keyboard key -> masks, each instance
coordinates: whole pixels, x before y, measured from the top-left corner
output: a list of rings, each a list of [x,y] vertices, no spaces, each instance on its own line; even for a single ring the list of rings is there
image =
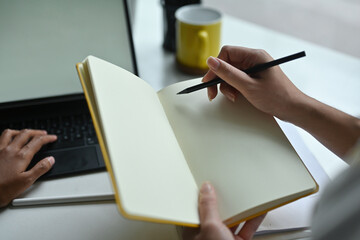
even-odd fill
[[[82,139],[83,138],[83,134],[79,133],[76,133],[75,136],[76,139]]]
[[[87,137],[87,144],[89,145],[93,145],[97,143],[97,138],[95,137]]]

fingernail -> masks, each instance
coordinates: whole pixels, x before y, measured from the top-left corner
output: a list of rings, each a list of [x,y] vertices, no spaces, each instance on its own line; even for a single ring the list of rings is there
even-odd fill
[[[218,59],[215,58],[211,56],[207,59],[207,65],[213,70],[217,70],[219,68],[220,62],[219,63]]]
[[[235,95],[229,93],[226,95],[229,100],[233,102],[235,102]]]
[[[212,96],[212,95],[208,93],[208,98],[210,102],[215,98],[213,97]]]
[[[215,97],[213,93],[212,90],[208,89],[207,94],[208,98],[210,102],[217,96],[215,94]]]
[[[204,182],[206,183],[203,183],[200,191],[202,192],[200,193],[210,193],[212,191],[212,187],[210,183],[208,182]]]
[[[55,163],[55,161],[54,157],[51,156],[47,158],[47,159],[51,166]]]

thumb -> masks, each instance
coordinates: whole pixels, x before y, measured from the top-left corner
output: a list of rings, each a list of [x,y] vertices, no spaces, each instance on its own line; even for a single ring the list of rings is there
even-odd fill
[[[251,78],[244,72],[235,67],[228,63],[218,58],[213,57],[209,57],[207,61],[207,63],[212,72],[213,72],[227,83],[242,93],[246,83],[247,83],[251,82]]]
[[[213,187],[210,183],[206,182],[202,185],[202,186],[200,190],[199,203],[199,208],[200,222],[202,227],[208,223],[221,222],[218,210],[217,204],[217,200],[214,188]]]
[[[47,172],[51,169],[55,162],[55,161],[54,157],[50,156],[50,157],[45,158],[38,162],[34,167],[27,171],[34,183],[40,176],[41,176]]]

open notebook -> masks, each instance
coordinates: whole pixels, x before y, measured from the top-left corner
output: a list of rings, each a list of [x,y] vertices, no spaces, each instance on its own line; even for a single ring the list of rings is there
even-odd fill
[[[199,78],[172,85],[156,92],[144,81],[126,70],[90,55],[87,59],[77,65],[79,76],[86,96],[106,165],[111,177],[118,206],[122,214],[128,218],[193,226],[197,226],[199,222],[197,206],[198,188],[205,181],[209,181],[216,187],[219,198],[219,207],[221,218],[230,226],[318,191],[318,186],[276,122],[274,118],[257,110],[242,97],[235,103],[228,102],[224,97],[219,97],[210,103],[203,91],[181,96],[175,94],[181,90],[199,82]]]

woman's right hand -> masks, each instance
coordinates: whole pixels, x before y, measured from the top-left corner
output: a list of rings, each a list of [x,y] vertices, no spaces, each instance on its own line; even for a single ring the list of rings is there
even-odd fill
[[[257,108],[262,111],[277,117],[283,120],[290,121],[295,107],[303,100],[307,98],[287,77],[277,65],[273,67],[255,74],[248,75],[242,71],[255,65],[271,61],[274,59],[265,51],[233,46],[224,46],[221,50],[218,58],[210,57],[207,62],[210,69],[203,78],[203,82],[207,82],[218,76],[226,82],[220,85],[221,92],[229,99],[234,102],[240,93],[252,104]],[[214,99],[217,94],[217,86],[208,87],[208,96],[210,100]]]
[[[294,124],[306,130],[325,146],[339,156],[342,157],[353,147],[360,137],[360,119],[354,117],[331,107],[316,100],[306,95],[297,88],[287,77],[282,71],[279,66],[275,66],[255,74],[249,75],[242,71],[252,66],[273,60],[271,56],[263,50],[258,50],[241,47],[226,46],[221,49],[218,58],[210,57],[207,62],[210,69],[203,79],[203,83],[209,81],[217,76],[226,81],[220,85],[220,89],[223,94],[232,101],[235,101],[240,93],[253,105],[260,110],[276,117],[280,119]],[[211,101],[217,94],[217,86],[208,87],[208,96]]]

